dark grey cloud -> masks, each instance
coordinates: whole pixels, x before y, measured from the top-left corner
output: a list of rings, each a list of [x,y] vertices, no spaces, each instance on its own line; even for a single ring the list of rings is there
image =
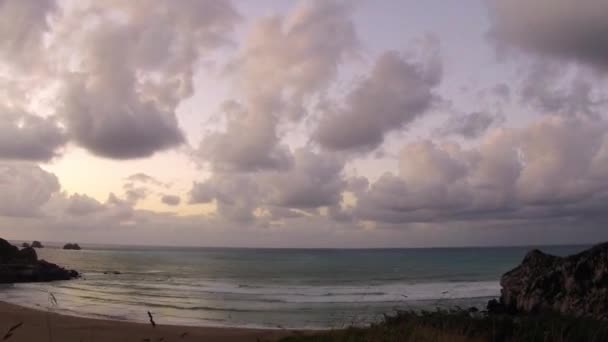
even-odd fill
[[[181,200],[182,199],[178,196],[174,195],[168,195],[166,194],[161,196],[161,202],[167,205],[172,206],[176,206],[180,204]]]
[[[45,118],[30,114],[24,113],[16,113],[6,109],[4,110],[0,108],[0,159],[38,161],[48,161],[59,155],[63,146],[67,143],[68,139],[64,129],[60,126],[55,117],[49,117]]]
[[[450,135],[458,135],[470,139],[476,138],[481,136],[493,125],[498,124],[504,121],[504,118],[500,116],[481,112],[476,112],[464,115],[453,115],[447,120],[443,126],[438,129],[437,133],[443,136]]]
[[[60,189],[60,185],[57,178],[54,174],[48,172],[35,165],[27,163],[0,163],[0,216],[27,217],[33,217],[42,215],[41,207],[47,203],[53,195],[58,193]]]
[[[441,63],[439,59],[439,43],[437,39],[430,37],[427,43],[428,47],[431,51],[427,60],[420,62],[414,62],[407,59],[395,51],[386,52],[377,59],[370,75],[353,89],[351,93],[346,97],[344,106],[334,106],[325,112],[313,137],[326,149],[342,151],[347,150],[371,150],[381,145],[384,140],[385,134],[403,128],[430,108],[435,98],[434,89],[439,83],[441,78]]]
[[[438,144],[422,142],[408,144],[402,151],[399,174],[386,174],[372,184],[368,191],[358,195],[356,214],[360,219],[392,223],[477,221],[490,220],[551,220],[559,218],[590,219],[598,215],[605,217],[601,209],[608,194],[608,178],[604,172],[608,169],[608,124],[604,121],[556,117],[544,117],[526,127],[500,130],[486,136],[479,147],[466,150],[456,144]]]
[[[490,10],[492,27],[489,35],[503,47],[514,47],[537,55],[554,57],[563,60],[576,62],[598,68],[603,71],[608,70],[608,23],[605,19],[608,14],[608,3],[604,1],[588,0],[538,0],[534,1],[520,0],[487,0]]]

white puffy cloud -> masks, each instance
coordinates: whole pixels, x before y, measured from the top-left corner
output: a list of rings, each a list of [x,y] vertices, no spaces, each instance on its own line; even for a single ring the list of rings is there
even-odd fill
[[[605,190],[608,178],[602,171],[606,170],[605,144],[608,140],[608,125],[603,121],[546,117],[523,128],[504,129],[496,130],[485,137],[478,148],[464,149],[456,144],[438,144],[430,142],[410,143],[404,148],[400,160],[400,170],[398,175],[387,173],[372,185],[368,191],[359,195],[356,211],[360,219],[395,223],[416,222],[518,219],[553,219],[565,216],[583,219],[588,215],[601,215],[601,204],[608,194]]]
[[[211,162],[215,169],[226,171],[251,171],[288,168],[290,162],[287,149],[281,144],[277,127],[282,122],[299,119],[305,116],[307,107],[314,97],[324,92],[337,75],[339,66],[350,56],[356,54],[358,42],[351,16],[351,4],[346,1],[333,0],[305,2],[284,16],[272,16],[256,21],[246,38],[239,55],[230,65],[231,72],[242,95],[242,101],[226,101],[223,109],[226,119],[226,130],[211,133],[203,139],[197,153],[201,160]]]
[[[80,14],[77,9],[72,15],[90,20],[91,25],[82,26],[82,20],[65,21],[66,26],[58,29],[62,34],[58,38],[59,42],[76,52],[77,67],[67,70],[69,76],[64,79],[64,96],[61,110],[72,138],[79,144],[95,154],[109,158],[124,159],[147,157],[158,151],[176,146],[185,141],[175,114],[177,105],[193,93],[192,79],[196,64],[205,52],[212,50],[224,42],[238,16],[229,2],[203,1],[146,1],[130,2],[114,1],[111,5],[93,5]],[[117,12],[123,15],[117,18]]]

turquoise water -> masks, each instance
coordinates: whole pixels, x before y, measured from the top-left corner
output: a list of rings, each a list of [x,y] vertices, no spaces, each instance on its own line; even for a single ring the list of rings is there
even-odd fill
[[[82,272],[84,276],[78,280],[40,284],[20,284],[0,288],[0,300],[80,316],[147,322],[147,311],[151,311],[159,324],[288,328],[325,328],[368,323],[382,315],[400,309],[484,305],[489,298],[498,296],[500,275],[517,265],[531,247],[396,249],[268,249],[127,247],[89,246],[81,251],[66,251],[55,248],[38,249],[39,257]],[[589,246],[554,246],[540,248],[552,254],[565,255],[581,251]],[[117,271],[122,274],[103,274],[108,271]],[[50,292],[57,301],[50,300]]]

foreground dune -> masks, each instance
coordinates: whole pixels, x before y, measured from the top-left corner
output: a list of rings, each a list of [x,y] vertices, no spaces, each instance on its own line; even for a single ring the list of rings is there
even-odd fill
[[[244,341],[275,341],[282,337],[292,335],[298,332],[284,330],[199,327],[167,326],[160,324],[155,327],[148,324],[92,319],[68,316],[25,308],[11,304],[0,302],[0,339],[12,342],[30,341],[43,342],[50,341],[73,342],[101,342],[109,341],[113,342],[126,341],[218,341],[237,342]]]

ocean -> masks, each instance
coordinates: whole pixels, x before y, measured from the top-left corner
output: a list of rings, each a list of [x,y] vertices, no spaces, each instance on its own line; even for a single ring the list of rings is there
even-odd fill
[[[501,275],[519,264],[530,247],[391,249],[277,249],[85,246],[82,251],[70,251],[49,247],[37,250],[40,258],[77,270],[83,274],[82,279],[49,283],[4,285],[0,289],[0,300],[34,308],[77,316],[143,322],[148,322],[147,310],[151,312],[157,324],[242,327],[285,328],[338,328],[349,325],[367,324],[397,310],[484,306],[489,299],[497,297],[500,292],[499,280]],[[558,255],[567,255],[581,251],[590,246],[545,246],[541,250]]]

